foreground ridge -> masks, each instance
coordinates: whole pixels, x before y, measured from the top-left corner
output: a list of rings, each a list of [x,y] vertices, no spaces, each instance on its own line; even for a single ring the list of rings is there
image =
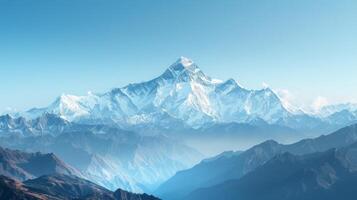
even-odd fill
[[[33,200],[50,200],[81,199],[85,200],[94,199],[119,200],[160,200],[153,196],[145,194],[135,194],[119,189],[117,191],[113,192],[86,180],[73,176],[61,174],[53,174],[51,175],[47,175],[34,179],[26,181],[22,183],[2,175],[0,177],[0,199],[10,199]]]

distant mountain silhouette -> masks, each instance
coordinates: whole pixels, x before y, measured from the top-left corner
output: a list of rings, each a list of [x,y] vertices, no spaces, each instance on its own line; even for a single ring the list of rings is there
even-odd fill
[[[254,200],[258,199],[271,200],[281,199],[298,200],[334,200],[338,199],[351,200],[356,199],[357,193],[356,187],[357,181],[357,142],[350,146],[339,149],[332,149],[322,152],[300,156],[289,153],[283,153],[276,156],[260,167],[239,179],[227,181],[217,185],[206,188],[198,189],[183,199],[190,200],[214,200],[218,199],[233,200],[237,199],[244,200]]]
[[[248,173],[263,165],[269,160],[280,153],[289,152],[298,155],[325,151],[332,148],[340,148],[351,144],[357,141],[357,125],[352,125],[339,130],[331,134],[325,136],[321,136],[313,139],[306,139],[290,145],[283,145],[271,140],[264,142],[236,155],[226,156],[218,156],[213,159],[205,160],[190,169],[178,172],[171,178],[160,186],[154,193],[164,199],[181,199],[186,195],[195,190],[201,188],[208,187],[219,184],[231,179],[238,179]]]

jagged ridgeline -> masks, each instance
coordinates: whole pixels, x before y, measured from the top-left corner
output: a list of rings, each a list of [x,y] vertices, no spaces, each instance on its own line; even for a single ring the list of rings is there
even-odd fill
[[[320,113],[311,114],[298,109],[282,101],[272,88],[267,87],[260,90],[254,90],[245,88],[232,79],[224,81],[212,78],[204,73],[193,61],[185,57],[181,57],[164,71],[162,75],[149,81],[131,84],[120,88],[116,88],[101,94],[90,93],[85,96],[68,95],[64,94],[59,97],[50,105],[44,108],[34,108],[19,114],[30,118],[35,118],[45,113],[56,114],[69,121],[88,123],[118,124],[123,127],[146,126],[170,129],[174,127],[187,127],[200,128],[205,127],[209,124],[222,123],[265,123],[279,125],[307,132],[316,132],[323,133],[343,126],[356,120],[357,106],[348,104],[331,106],[323,108]]]

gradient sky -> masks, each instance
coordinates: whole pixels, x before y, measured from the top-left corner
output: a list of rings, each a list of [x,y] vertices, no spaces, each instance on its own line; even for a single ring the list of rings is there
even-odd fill
[[[256,0],[212,1],[208,0],[172,1],[147,0],[143,1],[130,0],[126,1],[92,0],[0,0],[0,113],[10,109],[22,110],[37,106],[46,106],[62,93],[85,94],[89,91],[104,92],[114,87],[119,87],[131,82],[138,82],[150,79],[159,75],[180,56],[185,56],[194,60],[207,75],[222,79],[235,78],[243,87],[255,89],[267,84],[276,90],[285,91],[285,96],[295,103],[301,105],[310,105],[316,98],[321,102],[330,102],[357,101],[357,1],[353,0]]]

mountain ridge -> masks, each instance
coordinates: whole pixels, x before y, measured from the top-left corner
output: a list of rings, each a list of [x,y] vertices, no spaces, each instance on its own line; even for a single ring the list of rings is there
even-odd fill
[[[345,147],[335,148],[322,152],[300,155],[296,155],[286,152],[275,156],[263,165],[239,179],[233,179],[211,187],[199,189],[193,192],[184,199],[212,199],[223,198],[228,200],[233,199],[251,200],[256,199],[290,199],[294,200],[303,199],[313,200],[326,199],[337,199],[343,197],[343,199],[355,199],[356,191],[353,186],[357,181],[357,173],[356,152],[357,142]]]
[[[324,111],[330,115],[322,115],[307,113],[300,110],[296,112],[292,110],[283,103],[278,94],[268,87],[257,90],[247,89],[241,86],[233,78],[223,81],[209,77],[190,59],[181,57],[166,69],[163,74],[151,80],[138,83],[132,83],[123,87],[115,88],[105,93],[99,94],[90,93],[84,96],[62,95],[46,108],[34,108],[18,114],[27,118],[35,118],[46,112],[58,115],[64,119],[82,123],[92,123],[99,122],[105,124],[118,124],[123,127],[138,126],[156,126],[160,128],[168,128],[171,123],[178,123],[193,128],[199,128],[214,123],[228,123],[232,122],[243,123],[249,123],[258,118],[270,123],[307,131],[312,130],[317,131],[322,127],[330,127],[319,132],[330,131],[348,125],[342,121],[347,118],[350,122],[357,120],[356,111],[348,110],[349,118],[338,115],[332,116],[331,111]],[[166,120],[169,124],[160,124],[162,120]],[[334,108],[324,110],[342,111]]]
[[[34,153],[28,153],[17,150],[13,150],[5,148],[0,147],[0,174],[8,176],[8,177],[22,181],[38,177],[43,175],[55,173],[60,173],[79,176],[83,176],[78,170],[72,167],[58,158],[57,156],[52,153],[44,154],[38,152]]]
[[[30,118],[35,118],[45,113],[55,114],[68,121],[93,124],[98,122],[102,124],[116,124],[122,127],[130,127],[137,126],[142,127],[155,126],[160,129],[168,129],[170,125],[179,123],[183,126],[187,126],[191,128],[202,128],[208,124],[237,122],[238,123],[250,123],[260,118],[270,124],[285,126],[309,133],[311,132],[319,134],[338,129],[357,121],[357,106],[353,104],[346,104],[326,106],[322,108],[317,112],[306,112],[300,109],[291,109],[290,103],[284,102],[275,91],[268,87],[256,90],[244,88],[233,79],[223,81],[209,77],[189,58],[181,57],[172,64],[159,76],[150,80],[137,83],[132,83],[122,87],[118,87],[104,93],[91,93],[81,96],[63,94],[47,107],[39,108],[33,108],[24,112],[20,112],[14,115]],[[161,124],[160,121],[167,121]]]
[[[0,175],[0,199],[11,199],[34,200],[67,200],[76,199],[91,200],[96,199],[119,200],[160,200],[152,195],[144,194],[137,194],[118,189],[114,192],[108,190],[89,181],[79,178],[79,177],[61,174],[53,174],[49,175],[46,175],[33,179],[22,182],[17,181],[5,176]]]
[[[355,124],[341,129],[328,135],[325,135],[310,139],[304,139],[294,143],[285,145],[279,143],[273,140],[268,140],[262,143],[258,144],[247,150],[237,154],[231,153],[230,156],[224,156],[224,154],[213,159],[207,159],[189,169],[177,172],[176,174],[160,186],[155,192],[155,194],[165,199],[179,199],[183,197],[196,189],[200,188],[209,187],[221,183],[230,179],[237,179],[254,170],[268,161],[276,155],[287,152],[299,155],[325,151],[332,148],[341,148],[352,144],[357,141],[357,124]],[[183,184],[188,178],[190,182]]]
[[[106,93],[97,95],[93,94],[89,94],[85,96],[63,95],[48,107],[39,109],[32,109],[22,115],[29,117],[39,116],[37,115],[44,112],[56,114],[70,121],[84,121],[92,118],[108,122],[133,123],[133,118],[145,114],[149,114],[152,112],[164,112],[176,119],[184,121],[191,127],[198,127],[208,123],[220,121],[224,122],[235,121],[240,122],[245,121],[252,117],[259,117],[269,122],[275,122],[284,115],[288,115],[288,112],[281,103],[279,97],[270,88],[266,88],[259,90],[248,90],[241,87],[232,79],[225,81],[218,81],[204,74],[202,70],[190,59],[182,57],[169,67],[162,75],[149,81],[127,85],[121,88],[116,88]],[[134,123],[143,123],[139,117]],[[231,107],[225,108],[229,102]],[[232,114],[232,107],[235,111]],[[263,106],[257,106],[263,103]]]

